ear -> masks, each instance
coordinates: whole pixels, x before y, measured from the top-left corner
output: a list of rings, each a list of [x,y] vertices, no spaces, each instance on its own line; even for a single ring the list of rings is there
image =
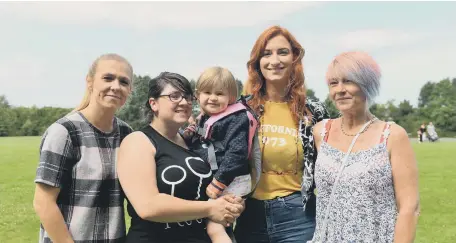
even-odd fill
[[[151,108],[151,109],[155,114],[158,110],[158,105],[157,100],[153,98],[149,98],[149,104]]]

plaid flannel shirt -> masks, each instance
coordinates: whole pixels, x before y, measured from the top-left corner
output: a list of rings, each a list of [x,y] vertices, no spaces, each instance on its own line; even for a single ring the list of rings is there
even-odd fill
[[[129,125],[117,118],[113,122],[113,131],[109,133],[102,132],[91,124],[80,112],[73,112],[60,119],[51,125],[43,135],[40,147],[40,161],[36,173],[35,183],[40,183],[61,189],[57,199],[57,203],[63,216],[64,220],[75,243],[112,243],[124,241],[126,233],[124,214],[124,196],[119,183],[116,170],[116,160],[117,150],[123,138],[133,131]],[[53,242],[41,224],[39,240],[40,243],[49,243]]]

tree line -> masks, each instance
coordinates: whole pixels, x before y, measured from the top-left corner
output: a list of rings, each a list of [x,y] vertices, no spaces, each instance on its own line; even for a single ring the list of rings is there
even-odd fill
[[[409,100],[400,100],[397,106],[395,100],[390,100],[383,104],[377,103],[373,104],[370,109],[372,113],[380,119],[389,121],[393,121],[405,128],[411,136],[416,136],[416,132],[422,123],[433,122],[440,137],[456,137],[456,78],[447,78],[437,82],[429,81],[422,86],[419,94],[417,107],[412,106]],[[15,107],[9,103],[6,96],[0,94],[0,136],[41,136],[47,127],[58,119],[72,111],[74,108],[48,107],[39,108],[35,106],[29,107]],[[147,124],[145,113],[145,104],[147,97],[148,83],[152,78],[148,76],[135,76],[133,82],[134,89],[128,100],[122,109],[118,112],[117,116],[131,125],[135,130]],[[333,104],[327,96],[324,102],[332,118],[338,117],[340,115]],[[313,89],[307,89],[307,96],[318,100]],[[237,79],[239,91],[242,91],[243,85],[242,81]],[[197,104],[194,104],[193,109],[196,114],[199,109]],[[192,79],[191,82],[192,88],[194,91],[196,81]]]

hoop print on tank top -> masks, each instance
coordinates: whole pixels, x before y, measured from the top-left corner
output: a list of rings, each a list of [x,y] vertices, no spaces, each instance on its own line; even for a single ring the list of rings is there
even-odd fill
[[[185,180],[187,176],[187,171],[182,167],[178,165],[170,165],[163,170],[161,174],[161,178],[164,183],[171,186],[171,196],[174,196],[175,188]],[[204,174],[199,173],[192,168],[190,161],[198,161],[205,164],[204,160],[198,157],[185,157],[185,163],[188,168],[192,174],[200,178],[198,186],[196,189],[196,195],[195,200],[198,200],[201,196],[201,188],[203,179],[208,178],[212,175],[212,171],[210,169],[208,173]],[[175,181],[171,181],[167,180],[165,175],[168,170],[173,168],[181,170],[183,173],[181,178]],[[189,227],[192,223],[192,221],[185,221],[185,224],[180,222],[176,222],[180,227],[184,227],[186,223]],[[197,223],[201,224],[203,221],[203,219],[196,219]],[[165,229],[171,228],[167,222]]]
[[[186,170],[180,166],[176,165],[170,165],[163,170],[161,176],[162,181],[166,184],[171,185],[171,196],[174,196],[175,185],[182,183],[185,179],[187,175],[186,172]],[[165,172],[172,168],[176,168],[180,169],[183,173],[183,174],[182,178],[174,182],[168,181],[165,176]],[[171,228],[169,225],[169,223],[166,223],[166,227],[165,229]]]
[[[195,171],[190,165],[189,161],[193,159],[193,160],[197,160],[203,162],[201,163],[205,163],[204,160],[198,157],[188,157],[185,159],[187,167],[191,170],[193,174],[200,178],[200,182],[197,191],[197,197],[195,198],[196,200],[200,198],[200,192],[202,184],[203,179],[208,178],[212,175],[212,171],[210,170],[209,169],[209,173],[205,174],[201,174]]]

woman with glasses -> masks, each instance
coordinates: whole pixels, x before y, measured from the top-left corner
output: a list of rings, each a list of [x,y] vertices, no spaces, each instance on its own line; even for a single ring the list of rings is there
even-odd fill
[[[238,243],[257,243],[262,242],[279,243],[283,242],[292,243],[302,243],[312,239],[315,228],[315,201],[313,172],[316,155],[311,128],[319,121],[329,117],[321,103],[313,101],[306,97],[302,59],[304,55],[304,50],[294,37],[285,29],[278,26],[273,26],[264,31],[257,40],[251,52],[250,59],[247,64],[249,77],[245,85],[245,93],[254,96],[250,101],[250,105],[260,117],[260,123],[259,134],[263,168],[259,183],[252,197],[246,200],[246,209],[237,222],[235,228],[235,235]]]
[[[146,106],[149,112],[150,124],[139,131],[132,133],[124,139],[120,147],[118,162],[118,169],[119,179],[128,201],[128,212],[131,217],[131,226],[127,236],[127,243],[153,242],[162,243],[172,242],[176,243],[185,242],[206,243],[211,242],[206,230],[206,219],[210,220],[228,227],[243,210],[243,203],[241,198],[227,195],[214,200],[209,200],[205,193],[206,188],[213,178],[212,172],[209,164],[188,148],[188,145],[178,131],[187,121],[191,115],[194,98],[189,81],[179,74],[164,72],[149,82],[148,100]]]

